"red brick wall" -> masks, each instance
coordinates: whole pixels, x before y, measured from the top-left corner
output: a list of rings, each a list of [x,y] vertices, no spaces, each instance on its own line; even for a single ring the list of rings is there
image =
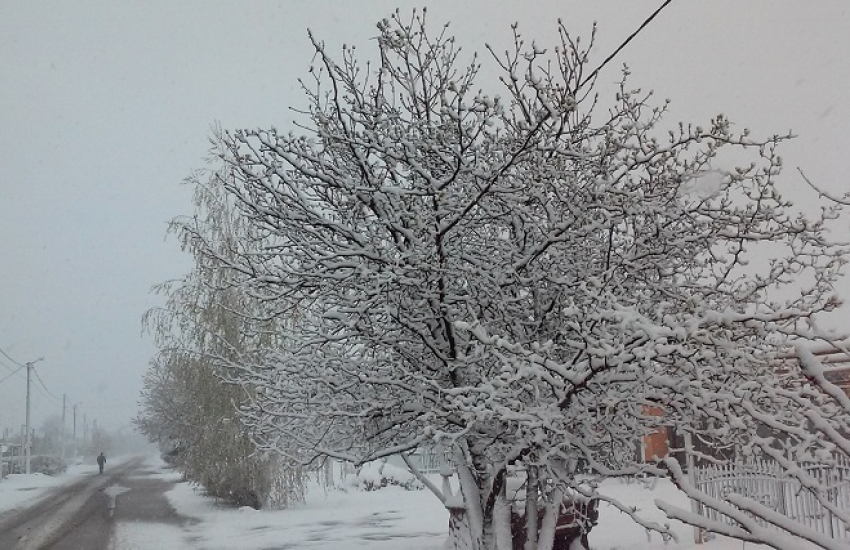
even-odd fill
[[[660,427],[652,433],[644,436],[643,446],[644,450],[644,460],[651,461],[657,458],[661,458],[666,457],[669,453],[668,436],[666,427]],[[660,417],[664,415],[663,410],[659,407],[644,407],[644,413],[649,416],[655,416]]]

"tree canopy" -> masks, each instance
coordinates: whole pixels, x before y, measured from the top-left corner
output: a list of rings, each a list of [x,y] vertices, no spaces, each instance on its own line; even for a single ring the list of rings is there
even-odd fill
[[[832,287],[846,260],[846,245],[834,242],[827,229],[841,205],[825,206],[816,219],[800,214],[775,185],[783,163],[776,149],[787,136],[753,137],[720,114],[704,125],[663,125],[666,104],[629,85],[627,70],[612,102],[598,97],[588,64],[590,47],[559,26],[560,41],[551,51],[525,42],[515,27],[515,44],[502,54],[490,48],[487,63],[472,55],[466,64],[447,28],[431,33],[421,13],[405,21],[398,13],[378,24],[378,61],[364,64],[349,46],[336,61],[316,37],[312,80],[301,82],[310,107],[300,115],[298,135],[273,128],[224,132],[219,138],[222,186],[247,230],[225,247],[189,220],[181,228],[228,287],[262,305],[241,313],[252,319],[280,319],[273,341],[253,340],[247,352],[229,360],[233,381],[251,388],[242,416],[260,447],[304,463],[321,456],[360,463],[434,443],[451,449],[460,492],[430,486],[448,508],[463,510],[453,540],[471,548],[511,548],[504,538],[506,477],[524,471],[528,494],[537,494],[551,516],[564,500],[606,499],[649,529],[669,535],[668,527],[643,520],[633,508],[599,494],[592,477],[575,475],[577,462],[597,476],[669,476],[684,484],[673,461],[640,457],[640,438],[663,427],[731,443],[741,456],[772,454],[823,461],[836,445],[802,432],[813,413],[832,431],[847,421],[819,391],[804,384],[799,364],[778,362],[794,340],[818,338],[812,318],[837,306]],[[499,89],[478,89],[484,67],[499,74]],[[762,533],[742,524],[734,536],[759,541]],[[540,549],[551,542],[551,530],[539,532]]]

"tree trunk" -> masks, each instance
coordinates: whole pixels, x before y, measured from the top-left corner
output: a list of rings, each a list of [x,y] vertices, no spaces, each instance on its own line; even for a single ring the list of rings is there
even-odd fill
[[[478,482],[462,451],[457,450],[455,463],[459,484],[459,495],[462,499],[462,508],[450,508],[450,530],[449,541],[457,546],[448,546],[448,548],[462,550],[490,550],[484,543],[484,512]]]
[[[444,550],[480,550],[473,540],[472,533],[469,523],[466,508],[460,507],[456,508],[449,508],[449,534],[444,546]]]
[[[560,491],[554,491],[552,495],[551,501],[547,503],[544,517],[538,535],[538,550],[551,550],[554,542],[554,537],[563,496]]]
[[[533,466],[529,466],[527,470],[526,492],[525,513],[526,537],[525,550],[538,550],[538,538],[537,523],[538,511],[537,507],[538,495],[538,479],[537,468]]]
[[[511,504],[506,498],[507,493],[506,488],[506,484],[502,484],[502,488],[498,496],[493,512],[493,517],[492,522],[494,530],[497,550],[512,550],[513,546],[513,537],[511,521]]]

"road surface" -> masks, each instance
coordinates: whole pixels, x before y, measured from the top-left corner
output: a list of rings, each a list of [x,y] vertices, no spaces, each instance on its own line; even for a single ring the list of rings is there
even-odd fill
[[[174,512],[163,494],[174,485],[152,476],[152,471],[145,468],[143,458],[135,458],[127,462],[107,468],[103,475],[93,473],[72,484],[59,488],[29,508],[0,515],[0,550],[119,550],[112,539],[115,524],[121,522],[140,522],[182,526],[187,521]]]

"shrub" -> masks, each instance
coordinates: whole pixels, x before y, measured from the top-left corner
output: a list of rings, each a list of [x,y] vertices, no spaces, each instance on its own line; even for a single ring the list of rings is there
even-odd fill
[[[361,467],[352,482],[352,485],[361,490],[368,491],[373,491],[381,489],[388,486],[398,486],[406,490],[421,490],[425,486],[419,481],[408,470],[388,464],[384,461],[376,461],[365,464]]]

